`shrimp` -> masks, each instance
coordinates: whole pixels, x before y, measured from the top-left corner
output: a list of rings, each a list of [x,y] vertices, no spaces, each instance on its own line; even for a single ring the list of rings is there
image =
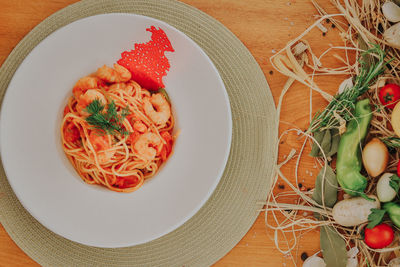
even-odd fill
[[[130,96],[132,96],[134,91],[133,92],[134,88],[130,83],[115,83],[111,85],[110,86],[108,90],[108,91],[112,92],[115,91],[122,90],[127,94]]]
[[[134,129],[139,132],[142,133],[143,133],[147,130],[147,126],[141,121],[135,121],[133,125],[133,129]]]
[[[109,91],[120,90],[120,89],[123,90],[127,87],[126,83],[116,83],[112,84],[109,88]]]
[[[115,83],[126,82],[130,80],[131,78],[131,74],[129,70],[128,70],[124,67],[118,64],[114,64],[114,69],[109,67],[105,65],[97,70],[96,75],[101,79],[109,83]]]
[[[114,150],[108,150],[108,149],[112,148],[110,139],[105,135],[99,135],[96,131],[92,131],[89,135],[89,140],[93,147],[93,149],[97,152],[97,157],[100,164],[105,163],[111,159],[114,156],[115,152]]]
[[[88,90],[91,89],[95,89],[99,87],[100,84],[101,86],[101,82],[98,78],[94,77],[87,76],[82,78],[77,81],[73,88],[73,93],[76,99],[77,99]]]
[[[144,111],[149,118],[156,124],[159,125],[163,124],[167,122],[171,115],[171,111],[169,103],[167,101],[163,95],[159,93],[155,94],[154,93],[151,97],[147,97],[143,99],[143,107]]]
[[[150,132],[146,132],[138,137],[137,141],[134,143],[133,147],[134,151],[138,154],[138,156],[146,160],[146,161],[150,161],[152,160],[156,157],[157,151],[153,146],[159,147],[163,144],[159,136],[154,133]]]
[[[78,112],[83,116],[89,116],[90,114],[85,111],[85,109],[93,100],[98,99],[104,106],[107,102],[103,94],[97,90],[93,89],[89,89],[91,90],[87,90],[86,93],[85,93],[79,97],[78,102],[76,106]]]

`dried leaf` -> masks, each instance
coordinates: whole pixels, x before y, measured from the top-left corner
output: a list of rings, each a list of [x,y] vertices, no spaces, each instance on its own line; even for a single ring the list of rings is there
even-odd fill
[[[315,143],[321,143],[322,140],[324,136],[324,132],[322,131],[317,131],[314,133],[314,137],[315,141],[312,146],[312,150],[311,151],[310,156],[315,157],[319,157],[320,150],[317,144]]]
[[[347,262],[347,256],[346,243],[336,231],[330,226],[320,226],[320,244],[324,259],[325,263],[330,267],[341,267],[346,266]]]
[[[315,157],[322,157],[323,155],[320,149],[316,143],[319,143],[321,147],[324,152],[326,157],[330,157],[337,153],[337,151],[340,139],[339,131],[336,129],[329,129],[322,131],[318,131],[314,133],[314,137],[316,141],[316,142],[313,143],[312,148],[310,155],[310,156]]]
[[[316,180],[315,187],[312,197],[317,203],[321,205],[325,204],[325,206],[329,207],[333,207],[337,201],[337,192],[338,184],[337,180],[336,175],[332,169],[329,165],[326,165],[325,179],[323,179],[324,171],[325,167],[322,168],[318,175]],[[322,199],[322,192],[324,192],[324,199]],[[322,189],[322,184],[324,184],[323,188]],[[324,183],[321,182],[324,181]]]
[[[368,69],[375,64],[376,64],[377,59],[375,57],[368,53],[362,53],[361,56],[363,63],[364,61],[366,65],[365,65]],[[365,51],[366,51],[370,48],[369,47],[365,42],[359,34],[358,39],[359,48]]]
[[[332,138],[330,130],[325,130],[324,136],[320,145],[321,145],[322,150],[324,151],[325,155],[329,152],[331,148],[331,144]],[[320,156],[322,156],[322,152],[320,152]]]
[[[331,144],[330,151],[327,153],[326,154],[327,157],[330,157],[336,154],[337,153],[340,140],[340,136],[339,131],[338,129],[331,129]]]

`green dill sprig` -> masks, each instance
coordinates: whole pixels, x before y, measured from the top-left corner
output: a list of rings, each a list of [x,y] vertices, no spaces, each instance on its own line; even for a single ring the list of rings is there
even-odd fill
[[[385,61],[386,54],[384,50],[381,49],[379,45],[373,45],[373,47],[364,52],[359,59],[360,67],[360,72],[354,79],[354,86],[350,88],[346,88],[343,92],[334,96],[334,98],[322,112],[317,112],[310,123],[309,132],[315,132],[319,130],[330,129],[339,127],[344,121],[350,121],[353,117],[353,111],[358,97],[359,97],[368,91],[371,84],[377,77],[383,73],[385,68],[393,59]],[[364,59],[372,56],[377,57],[377,60],[373,62],[368,62]]]
[[[121,134],[122,135],[127,135],[130,133],[122,128],[122,123],[126,116],[130,114],[128,106],[127,106],[121,110],[120,114],[118,114],[115,102],[111,101],[107,106],[107,108],[105,111],[105,105],[102,104],[99,99],[95,99],[86,107],[86,111],[90,114],[86,119],[89,125],[91,125],[94,129],[98,129],[100,133],[115,135]]]

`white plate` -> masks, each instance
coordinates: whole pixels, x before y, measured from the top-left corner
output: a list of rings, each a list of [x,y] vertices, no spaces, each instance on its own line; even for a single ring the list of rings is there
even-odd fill
[[[229,100],[222,81],[215,67],[205,53],[190,39],[182,33],[164,22],[143,16],[127,14],[108,14],[89,17],[72,23],[56,31],[39,44],[26,58],[16,72],[7,90],[1,112],[0,131],[1,156],[8,179],[15,193],[25,208],[44,226],[63,237],[83,244],[101,247],[119,247],[135,245],[153,240],[174,230],[194,215],[209,198],[222,176],[230,150],[232,124]],[[170,40],[176,52],[165,54],[170,61],[171,67],[164,81],[174,107],[177,125],[181,132],[176,142],[174,153],[158,174],[148,181],[137,191],[128,194],[112,192],[99,186],[88,185],[81,180],[67,159],[62,149],[59,128],[62,112],[74,84],[79,78],[91,73],[104,64],[110,65],[118,60],[121,52],[133,49],[134,43],[149,42],[151,34],[145,30],[151,26],[162,27]]]

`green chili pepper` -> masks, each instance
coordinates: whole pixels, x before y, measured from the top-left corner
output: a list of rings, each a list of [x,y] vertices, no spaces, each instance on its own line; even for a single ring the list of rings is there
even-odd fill
[[[392,222],[398,227],[400,227],[400,205],[392,202],[390,202],[384,204],[383,209],[386,210]]]
[[[354,118],[348,123],[346,132],[341,136],[337,156],[337,162],[336,166],[337,174],[337,178],[339,183],[346,193],[353,196],[365,196],[364,191],[367,185],[367,178],[360,173],[362,167],[361,152],[360,147],[367,133],[372,116],[369,99],[365,99],[357,102],[355,106]]]

